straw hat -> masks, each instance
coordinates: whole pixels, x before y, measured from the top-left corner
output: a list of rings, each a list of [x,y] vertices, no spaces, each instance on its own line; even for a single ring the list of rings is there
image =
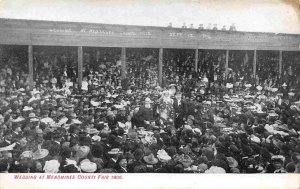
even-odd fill
[[[19,118],[12,120],[12,122],[20,122],[25,120],[25,119],[21,117],[17,117]]]
[[[30,111],[34,109],[31,107],[25,106],[23,109],[23,111]]]
[[[121,152],[119,148],[114,148],[112,149],[108,152],[108,154],[113,155],[124,153],[122,151]]]
[[[42,118],[40,121],[47,124],[47,123],[51,123],[55,121],[51,118],[47,117],[46,118]]]
[[[87,128],[86,131],[88,134],[97,134],[101,131],[96,130],[98,129],[92,128]]]
[[[260,91],[262,90],[262,87],[261,86],[257,86],[256,89]]]
[[[88,173],[94,173],[97,169],[97,164],[93,162],[92,163],[89,159],[85,159],[80,162],[80,166],[79,166],[82,171]]]
[[[20,157],[23,158],[33,158],[33,152],[31,151],[26,151],[22,152],[22,153]]]
[[[285,157],[281,155],[275,155],[271,157],[271,159],[274,163],[274,161],[279,161],[283,163],[285,162]]]
[[[252,85],[250,84],[245,84],[245,87],[248,88],[252,87]]]
[[[28,117],[31,118],[35,118],[36,117],[35,113],[30,113]]]
[[[37,118],[32,118],[31,117],[30,122],[38,122],[40,120]]]

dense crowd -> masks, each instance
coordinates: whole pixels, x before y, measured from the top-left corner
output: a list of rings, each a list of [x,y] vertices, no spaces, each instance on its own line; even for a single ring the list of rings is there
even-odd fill
[[[264,58],[258,72],[258,78],[253,77],[248,72],[249,67],[237,66],[250,63],[248,56],[232,54],[229,61],[229,71],[227,75],[224,66],[224,53],[200,52],[198,70],[193,65],[193,52],[180,52],[179,55],[168,53],[164,56],[163,83],[159,87],[157,72],[158,68],[157,51],[148,50],[147,52],[127,52],[127,78],[121,79],[121,71],[120,56],[93,51],[84,55],[85,59],[82,85],[77,84],[77,75],[76,60],[72,53],[50,54],[46,51],[37,52],[34,57],[36,69],[34,87],[30,89],[27,71],[15,69],[17,63],[10,64],[8,59],[2,59],[3,66],[0,75],[0,171],[15,173],[144,173],[148,172],[153,173],[300,173],[300,115],[299,86],[287,76],[275,81],[269,67],[275,58]],[[268,75],[260,73],[267,69]]]

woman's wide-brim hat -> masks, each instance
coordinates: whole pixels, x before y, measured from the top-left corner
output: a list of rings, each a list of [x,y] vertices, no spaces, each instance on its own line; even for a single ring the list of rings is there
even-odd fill
[[[238,162],[232,157],[227,157],[227,161],[229,165],[229,167],[234,168],[236,168],[238,166]]]
[[[80,159],[85,157],[89,154],[90,150],[90,147],[86,146],[80,146],[78,150],[77,151],[76,156]]]
[[[167,153],[165,150],[160,150],[157,152],[157,156],[160,161],[165,162],[171,160],[171,158]]]
[[[151,153],[150,155],[146,156],[143,157],[144,161],[148,164],[149,164],[153,165],[158,163],[158,159],[154,157],[155,156]]]
[[[42,159],[46,157],[47,155],[48,157],[49,151],[46,149],[41,149],[37,150],[37,151],[33,153],[33,159],[37,159],[35,160],[39,159]]]
[[[207,171],[206,169],[205,173],[213,174],[217,174],[226,173],[226,172],[223,168],[215,166],[210,167]]]

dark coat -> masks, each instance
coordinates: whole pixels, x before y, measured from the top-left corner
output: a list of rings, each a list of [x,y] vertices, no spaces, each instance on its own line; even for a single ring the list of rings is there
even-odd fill
[[[154,112],[152,106],[151,108],[147,108],[144,106],[142,106],[139,110],[139,111],[136,116],[137,120],[139,120],[139,124],[140,122],[141,124],[145,122],[143,121],[149,121],[154,120]],[[147,125],[143,125],[144,127]]]

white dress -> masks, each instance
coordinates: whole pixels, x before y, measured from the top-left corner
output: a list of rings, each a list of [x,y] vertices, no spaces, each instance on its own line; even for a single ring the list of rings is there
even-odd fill
[[[88,82],[86,81],[82,81],[82,85],[81,89],[87,91],[88,89]]]

